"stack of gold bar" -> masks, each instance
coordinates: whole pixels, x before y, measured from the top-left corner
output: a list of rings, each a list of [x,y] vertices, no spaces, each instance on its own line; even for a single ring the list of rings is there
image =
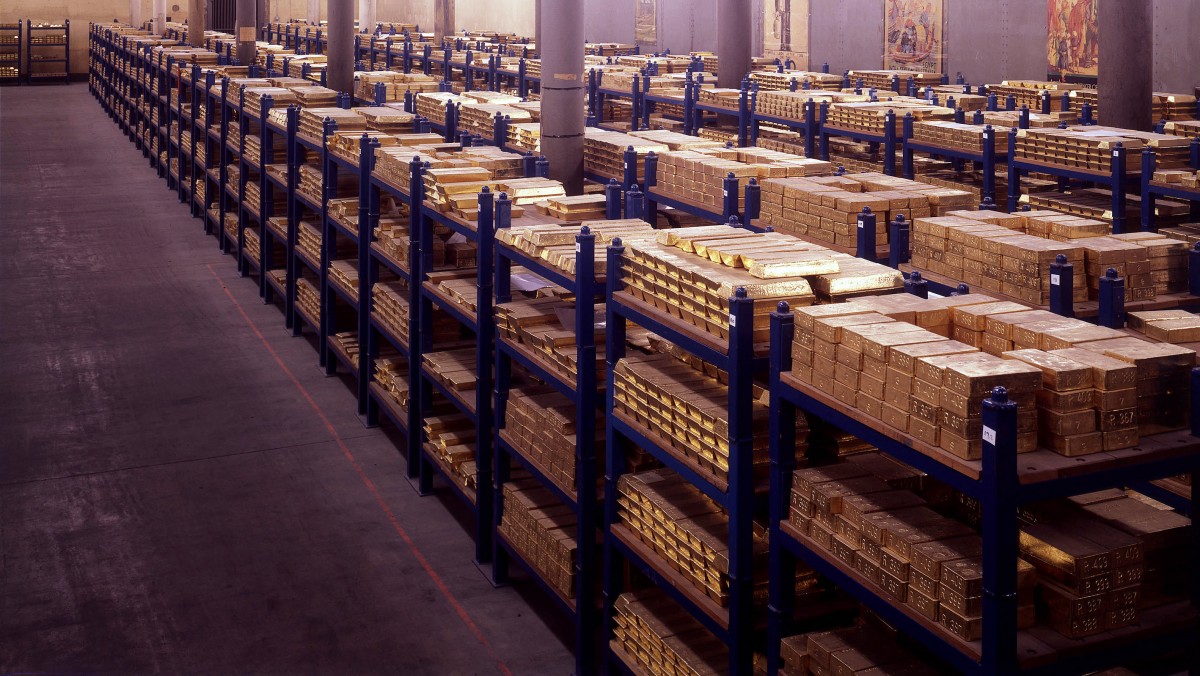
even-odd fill
[[[858,220],[864,208],[870,208],[876,217],[876,238],[878,243],[886,243],[888,238],[888,223],[901,214],[910,220],[941,215],[944,211],[963,208],[973,200],[970,193],[872,173],[800,179],[767,179],[762,181],[761,215],[757,225],[772,226],[778,231],[792,233],[806,238],[848,248],[857,245]]]
[[[208,203],[207,198],[207,179],[205,178],[195,179],[193,186],[194,194],[196,199],[201,205],[206,207]]]
[[[1188,248],[1194,247],[1195,243],[1200,242],[1200,223],[1185,223],[1180,225],[1164,228],[1159,228],[1158,234],[1171,238],[1186,242]]]
[[[1194,121],[1197,99],[1195,95],[1161,92],[1153,92],[1152,97],[1152,118],[1155,122],[1162,121]]]
[[[568,275],[574,275],[577,256],[575,239],[586,225],[595,237],[595,272],[597,280],[604,280],[607,257],[607,246],[614,238],[620,238],[627,243],[656,239],[658,232],[647,223],[639,219],[599,220],[585,221],[579,225],[560,225],[552,224],[510,227],[497,232],[497,240],[540,260]],[[555,199],[580,203],[577,198],[568,197]]]
[[[729,300],[737,288],[745,288],[749,297],[755,300],[755,340],[764,343],[769,333],[768,316],[778,301],[784,300],[796,305],[809,305],[815,300],[812,285],[804,275],[836,274],[840,269],[838,260],[828,251],[785,236],[768,234],[759,235],[726,226],[663,231],[658,242],[635,242],[626,247],[621,270],[626,293],[721,338],[728,337]],[[878,288],[875,280],[865,279],[862,284],[864,293]],[[724,249],[727,264],[710,260],[709,244],[712,254],[720,258]]]
[[[1037,395],[1039,406],[1056,410],[1064,414],[1078,411],[1077,417],[1084,418],[1082,411],[1092,411],[1100,437],[1101,450],[1110,451],[1135,446],[1139,438],[1137,407],[1137,368],[1129,364],[1086,348],[1089,344],[1083,343],[1080,347],[1055,350],[1049,352],[1053,357],[1065,359],[1088,367],[1091,372],[1092,385],[1088,393],[1056,393],[1045,390]],[[1072,454],[1056,448],[1058,452],[1068,455]]]
[[[368,129],[390,135],[404,135],[413,133],[415,115],[404,111],[401,104],[386,104],[382,106],[357,107],[353,110],[366,120]]]
[[[982,153],[984,149],[984,126],[938,120],[928,121],[915,121],[913,125],[913,138],[915,142],[974,153]],[[1007,146],[1007,135],[1004,129],[993,129],[993,148],[1000,154],[1005,153]]]
[[[365,137],[372,141],[376,142],[381,146],[398,146],[400,141],[390,134],[374,130],[367,131],[337,131],[331,137],[328,144],[328,150],[357,165],[358,165],[362,139]]]
[[[1078,111],[1073,110],[1069,111],[1053,112],[1048,115],[1035,112],[1029,112],[1029,128],[1057,128],[1063,121],[1072,124],[1078,122]],[[984,111],[984,124],[990,124],[1003,136],[1007,139],[1009,130],[1019,128],[1020,118],[1020,111]],[[1004,149],[1008,148],[1006,139]]]
[[[1152,273],[1148,249],[1133,241],[1128,241],[1112,237],[1091,237],[1076,241],[1076,245],[1084,250],[1086,261],[1086,274],[1090,297],[1097,298],[1099,293],[1099,282],[1109,269],[1115,269],[1120,277],[1125,280],[1125,302],[1154,300],[1157,294],[1157,290]]]
[[[992,292],[997,292],[1033,305],[1049,304],[1051,289],[1049,267],[1059,255],[1065,255],[1073,265],[1083,268],[1084,252],[1080,248],[1034,236],[1021,234],[1001,225],[973,219],[977,213],[982,218],[994,218],[987,212],[956,212],[972,218],[955,215],[936,218],[917,218],[911,225],[911,262],[914,267],[949,277]],[[1087,286],[1082,274],[1073,279],[1073,297],[1080,301],[1087,299]]]
[[[321,306],[320,293],[311,280],[301,277],[296,280],[296,301],[298,310],[305,316],[312,325],[319,325],[319,320],[321,316]]]
[[[696,150],[662,152],[657,166],[656,189],[670,195],[677,195],[719,210],[725,199],[724,179],[731,174],[744,184],[750,179],[820,176],[831,174],[834,168],[830,163],[789,155],[768,150],[747,150],[697,149]],[[744,208],[744,195],[739,192],[738,199],[739,209]]]
[[[465,131],[483,136],[488,139],[493,139],[495,131],[495,118],[497,114],[516,123],[529,123],[538,122],[537,118],[528,111],[514,106],[495,103],[472,103],[462,105],[459,110],[459,129]]]
[[[706,374],[701,364],[690,363],[668,354],[630,356],[620,360],[614,370],[614,409],[634,422],[646,428],[666,445],[714,475],[723,479],[728,475],[730,456],[728,387],[722,373]],[[762,391],[756,391],[752,409],[755,432],[753,439],[755,475],[765,479],[768,459],[768,439],[765,427],[767,408]],[[798,422],[798,447],[806,447],[807,429],[802,417]]]
[[[676,674],[688,676],[716,676],[728,672],[728,648],[686,611],[681,608],[661,589],[624,593],[616,600],[613,651],[633,673],[658,674]]]
[[[1113,239],[1135,243],[1145,249],[1148,257],[1151,280],[1156,296],[1186,292],[1188,287],[1188,242],[1182,238],[1169,237],[1160,231],[1156,233],[1148,232],[1126,233],[1118,235],[1111,235]]]
[[[425,416],[423,420],[423,428],[426,440],[423,446],[431,459],[439,465],[446,476],[457,483],[473,504],[476,500],[477,478],[477,431],[469,418],[458,411],[441,415]],[[426,355],[426,361],[431,355]]]
[[[358,297],[359,272],[355,264],[347,260],[334,260],[329,263],[329,277],[330,281],[351,297],[357,303]]]
[[[629,133],[628,136],[666,145],[670,151],[685,150],[717,149],[724,150],[724,145],[711,141],[678,132],[663,130],[644,130]]]
[[[303,220],[298,222],[297,235],[297,252],[309,262],[310,266],[316,268],[321,258],[321,245],[323,240],[322,231],[319,223],[309,220]],[[340,238],[337,254],[338,258],[349,259],[355,255],[355,250],[351,241],[346,238]]]
[[[723,606],[728,602],[729,583],[728,516],[719,505],[696,487],[668,469],[621,475],[618,483],[617,516],[622,525],[672,567],[679,571],[692,585]],[[767,548],[765,533],[756,527],[753,547],[754,566],[765,573]]]
[[[241,92],[243,88],[260,87],[272,87],[271,80],[265,78],[231,77],[228,82],[226,94],[228,102],[232,105],[237,105],[241,100]],[[177,92],[172,92],[172,96],[177,96]]]
[[[575,404],[555,391],[515,388],[510,391],[505,410],[504,426],[500,433],[506,442],[535,465],[563,491],[572,494],[577,490],[577,474]],[[604,421],[602,412],[596,412],[595,423],[590,427],[596,441],[597,456],[602,466],[604,442]]]
[[[514,344],[527,347],[529,352],[552,370],[558,371],[567,380],[573,381],[576,377],[578,366],[575,334],[573,328],[574,302],[552,297],[517,300],[497,305],[495,312],[501,337]],[[602,382],[604,369],[604,342],[603,329],[597,329],[595,338],[598,350],[596,365],[597,380]],[[597,306],[597,317],[603,316],[603,306]]]
[[[436,380],[444,385],[449,390],[468,394],[475,389],[477,380],[475,348],[431,352],[424,355],[424,367]]]
[[[367,128],[365,119],[356,112],[335,107],[320,107],[318,108],[302,108],[300,112],[298,134],[315,143],[322,143],[324,131],[323,121],[330,120],[335,124],[335,130],[345,132],[365,132]]]
[[[470,315],[475,314],[477,292],[475,271],[450,270],[428,273],[426,283],[436,294],[444,297],[446,302],[458,307],[462,311]]]
[[[1038,607],[1040,619],[1056,631],[1070,638],[1080,638],[1136,623],[1139,616],[1139,600],[1145,567],[1142,543],[1138,538],[1109,525],[1070,500],[1039,504],[1023,511],[1019,537],[1020,556],[1038,570]]]
[[[1200,137],[1200,120],[1182,120],[1178,121],[1170,121],[1165,124],[1165,133],[1172,135],[1188,138],[1193,138]]]
[[[374,246],[376,246],[403,269],[408,270],[410,247],[410,233],[409,220],[405,218],[384,218],[380,217],[374,232],[375,238]],[[435,268],[444,264],[445,246],[444,240],[439,237],[434,237],[432,244],[434,249],[433,254]]]
[[[358,365],[359,351],[358,332],[349,331],[337,333],[332,336],[333,344],[333,348],[344,356],[351,362],[353,368],[357,369]]]
[[[526,122],[524,123],[513,123],[508,125],[506,142],[509,148],[514,148],[535,153],[540,151],[541,122]]]
[[[812,101],[815,107],[814,112],[815,116],[819,115],[819,106],[822,101],[867,101],[870,97],[851,95],[832,95],[825,92],[815,92],[811,90],[789,91],[785,89],[778,91],[763,91],[757,94],[755,111],[760,114],[780,118],[801,121],[805,119],[804,107],[808,102]]]
[[[937,672],[897,642],[895,638],[869,625],[864,625],[830,631],[801,634],[785,638],[781,642],[782,673],[792,676],[835,674],[868,674],[872,676],[887,674],[903,674],[907,676],[931,676]]]
[[[1107,173],[1111,172],[1113,151],[1121,144],[1131,159],[1127,161],[1126,171],[1137,174],[1141,165],[1136,159],[1143,148],[1149,147],[1155,150],[1159,167],[1166,169],[1184,168],[1189,164],[1187,139],[1154,133],[1095,126],[1061,129],[1018,129],[1015,149],[1017,158],[1054,165]]]
[[[298,55],[291,57],[288,63],[288,74],[292,77],[302,78],[307,77],[310,81],[318,84],[325,79],[324,72],[327,67],[327,57],[324,55]],[[305,77],[305,66],[307,66],[308,73]]]
[[[699,94],[698,101],[706,105],[735,110],[737,109],[741,93],[741,89],[721,88],[711,87],[713,88],[702,88]]]
[[[1187,550],[1186,538],[1189,522],[1187,518],[1173,511],[1147,503],[1138,493],[1126,495],[1124,491],[1105,491],[1072,499],[1091,515],[1103,520],[1107,525],[1139,539],[1142,545],[1143,564],[1141,592],[1138,604],[1141,609],[1152,608],[1180,598],[1188,589],[1187,576],[1190,570],[1190,557],[1179,554]]]
[[[391,401],[404,412],[408,412],[409,400],[408,367],[407,361],[399,357],[392,357],[388,358],[377,358],[374,363],[374,379],[387,393]]]
[[[449,92],[422,92],[414,96],[415,113],[427,119],[440,123],[445,119],[447,106],[471,101],[459,95]]]
[[[536,204],[539,212],[564,221],[580,221],[603,220],[606,214],[607,198],[602,194],[587,194],[583,195],[555,197]]]
[[[893,129],[898,139],[903,137],[903,122],[906,116],[911,114],[914,120],[940,120],[953,121],[954,111],[945,107],[932,105],[924,100],[905,97],[896,97],[889,100],[858,102],[835,102],[828,107],[827,123],[830,127],[883,135],[886,130],[886,114],[892,112],[896,116]]]
[[[1022,195],[1020,199],[1021,204],[1041,209],[1049,209],[1068,214],[1100,220],[1110,225],[1113,219],[1112,198],[1111,191],[1100,188],[1075,189],[1068,193],[1060,193],[1055,190],[1030,191]],[[1189,214],[1187,203],[1176,199],[1156,198],[1155,203],[1155,213],[1158,224],[1166,224],[1176,222]],[[1140,198],[1136,195],[1129,195],[1124,213],[1127,220],[1135,222],[1140,219]]]
[[[1137,405],[1136,416],[1140,434],[1147,435],[1186,428],[1189,421],[1189,407],[1179,404],[1190,399],[1190,371],[1196,364],[1196,351],[1182,346],[1149,342],[1133,337],[1122,337],[1084,343],[1079,346],[1137,367]]]
[[[651,152],[662,153],[669,150],[668,145],[617,132],[604,131],[590,128],[585,134],[584,157],[584,170],[606,177],[621,178],[624,173],[624,153],[628,147],[632,147],[637,155],[636,177],[638,182],[645,182],[644,157]]]
[[[572,508],[559,502],[552,492],[531,479],[506,482],[502,490],[502,512],[498,532],[543,578],[565,598],[575,599],[575,561],[578,533],[577,516]]]
[[[297,94],[297,90],[274,87],[246,87],[242,89],[244,111],[249,115],[258,118],[262,117],[262,103],[265,97],[272,98],[272,106],[278,106],[284,108],[293,103],[297,103],[301,100]]]
[[[406,92],[438,92],[440,80],[436,77],[415,73],[406,74],[393,71],[372,71],[359,73],[356,79],[356,98],[369,101],[376,101],[377,84],[384,84],[384,102],[403,101]]]
[[[782,72],[771,70],[757,70],[750,73],[750,79],[759,84],[759,103],[763,93],[789,89],[793,80],[797,82],[801,90],[806,82],[810,85],[810,90],[839,91],[842,85],[842,77],[838,74],[797,70],[786,70]]]
[[[1019,361],[1039,368],[1042,372],[1042,388],[1037,394],[1039,444],[1065,456],[1072,457],[1132,446],[1137,441],[1136,424],[1125,428],[1123,433],[1113,428],[1112,423],[1120,424],[1120,415],[1111,415],[1103,422],[1110,423],[1107,430],[1101,430],[1101,416],[1097,415],[1095,405],[1102,399],[1095,394],[1092,366],[1058,354],[1031,348],[1004,352],[1001,357]],[[1111,446],[1106,449],[1103,435],[1105,431],[1110,435]]]
[[[304,108],[326,108],[336,106],[337,96],[337,91],[323,86],[313,86],[310,82],[304,85],[292,87],[298,105]]]
[[[1189,169],[1183,170],[1163,170],[1155,171],[1153,178],[1153,182],[1163,186],[1195,190],[1200,189],[1200,172]]]
[[[1161,310],[1153,311],[1130,312],[1127,316],[1129,328],[1142,333],[1149,339],[1165,343],[1179,344],[1200,342],[1200,316],[1184,310]]]
[[[997,95],[1001,107],[1004,107],[1006,99],[1010,94],[1014,96],[1018,110],[1023,106],[1028,108],[1032,111],[1040,111],[1042,107],[1042,92],[1049,92],[1050,98],[1049,102],[1051,112],[1063,112],[1062,95],[1066,92],[1071,98],[1075,96],[1075,92],[1086,91],[1083,85],[1061,82],[1022,80],[1006,80],[997,85],[989,85],[988,92]],[[1078,110],[1082,104],[1082,100],[1077,102],[1072,98],[1071,109]],[[1093,100],[1093,111],[1096,104]]]
[[[863,79],[863,88],[875,88],[882,93],[892,90],[893,76],[898,77],[902,90],[907,86],[907,80],[911,77],[919,88],[941,85],[941,74],[908,70],[849,70],[848,75],[852,84],[856,84],[858,79]]]

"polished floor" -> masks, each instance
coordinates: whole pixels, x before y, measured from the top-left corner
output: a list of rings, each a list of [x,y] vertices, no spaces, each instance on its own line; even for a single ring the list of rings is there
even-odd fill
[[[563,617],[529,584],[494,590],[472,562],[473,546],[462,515],[448,494],[419,498],[404,477],[403,459],[384,430],[363,428],[345,379],[324,377],[310,339],[287,334],[279,308],[263,305],[252,282],[238,278],[233,259],[223,255],[81,84],[0,89],[0,673],[443,674],[566,674],[573,668]]]

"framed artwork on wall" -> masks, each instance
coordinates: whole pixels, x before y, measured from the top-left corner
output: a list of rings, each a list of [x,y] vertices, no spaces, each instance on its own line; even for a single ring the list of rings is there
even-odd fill
[[[658,0],[636,0],[635,29],[635,40],[637,45],[653,47],[657,45],[657,6]]]
[[[1047,37],[1048,79],[1072,82],[1095,83],[1098,73],[1098,29],[1097,16],[1098,0],[1048,0],[1048,32]]]
[[[885,0],[885,43],[884,68],[936,73],[943,73],[944,46],[943,23],[944,15],[943,0]]]
[[[809,0],[762,0],[763,12],[763,54],[767,57],[793,61],[795,69],[805,70],[809,69]]]

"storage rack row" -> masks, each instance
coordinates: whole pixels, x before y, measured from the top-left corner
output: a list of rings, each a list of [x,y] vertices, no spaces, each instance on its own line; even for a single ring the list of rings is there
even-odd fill
[[[23,72],[25,83],[56,83],[67,84],[70,80],[70,20],[65,20],[60,24],[44,24],[36,25],[28,18],[25,22],[24,44],[25,48],[25,67]],[[53,70],[37,70],[38,65],[51,67]]]
[[[25,42],[25,34],[24,25],[18,20],[14,22],[0,24],[0,84],[7,83],[17,84],[23,80],[22,58],[22,47]]]
[[[1013,561],[1016,556],[1016,508],[1023,503],[1197,470],[1197,440],[1184,434],[1150,440],[1143,452],[1091,462],[1058,457],[1016,458],[1016,411],[998,392],[984,410],[994,431],[989,463],[966,467],[862,417],[787,376],[790,314],[783,309],[772,316],[771,350],[753,343],[754,301],[740,292],[730,299],[730,337],[723,341],[683,323],[631,296],[620,281],[627,254],[618,240],[608,248],[603,290],[593,268],[595,237],[586,231],[580,234],[573,277],[496,241],[495,232],[511,224],[511,201],[485,192],[479,198],[479,225],[439,211],[425,199],[421,162],[411,163],[409,186],[396,185],[373,170],[374,146],[364,138],[356,159],[329,150],[336,125],[326,122],[320,140],[298,134],[298,109],[290,107],[283,127],[271,119],[269,97],[255,116],[199,67],[154,62],[150,50],[133,53],[110,35],[92,33],[94,93],[109,110],[107,95],[115,92],[137,107],[121,83],[138,87],[167,109],[158,130],[167,152],[189,157],[172,176],[170,161],[154,163],[230,253],[235,253],[243,276],[257,272],[264,301],[283,300],[286,324],[297,334],[306,326],[320,337],[321,364],[330,372],[351,360],[330,341],[332,307],[355,304],[353,296],[328,280],[328,265],[337,254],[336,237],[353,240],[360,272],[355,325],[364,344],[355,373],[360,413],[372,424],[382,411],[409,440],[408,472],[425,491],[439,465],[423,448],[421,422],[435,390],[494,435],[481,435],[476,500],[456,491],[474,509],[477,561],[492,563],[494,580],[503,581],[510,560],[537,572],[494,528],[502,517],[501,493],[513,461],[575,509],[584,534],[586,519],[603,524],[603,544],[580,537],[574,602],[548,589],[575,620],[577,671],[588,674],[596,665],[588,647],[598,625],[611,630],[615,600],[624,589],[623,560],[659,587],[730,648],[731,673],[750,673],[757,640],[752,610],[749,543],[755,503],[750,466],[750,387],[767,377],[771,390],[771,592],[768,651],[775,658],[776,639],[789,629],[789,596],[780,584],[790,560],[802,559],[957,669],[976,672],[1007,672],[1010,667],[1073,669],[1115,659],[1114,650],[1157,649],[1183,641],[1195,631],[1194,614],[1173,606],[1168,630],[1149,636],[1131,635],[1087,642],[1087,648],[1027,654],[1017,663],[1018,648],[1027,649],[1027,633],[1015,632],[1015,592],[1004,565],[987,566],[984,640],[970,646],[885,601],[878,591],[786,530],[786,507],[795,440],[786,419],[800,409],[824,419],[981,501],[986,516],[985,561]],[[569,398],[576,407],[576,430],[587,430],[602,395],[606,414],[605,495],[615,497],[624,466],[624,450],[635,444],[729,510],[730,525],[730,603],[726,611],[699,594],[661,558],[621,530],[612,499],[597,513],[595,448],[581,434],[577,450],[577,492],[572,497],[503,438],[501,429],[514,362]],[[724,481],[690,462],[658,436],[614,410],[613,366],[626,354],[626,327],[632,321],[729,374],[730,470]],[[576,295],[577,378],[573,384],[495,333],[494,307],[511,298],[511,267],[517,264]],[[474,403],[443,390],[425,371],[423,355],[431,353],[432,312],[435,306],[476,331],[477,383]],[[427,283],[434,223],[447,227],[478,245],[475,316],[453,306]],[[406,342],[375,319],[372,288],[382,273],[409,280],[410,326],[417,327]],[[373,235],[383,193],[409,206],[410,259],[398,262],[378,247]],[[411,399],[407,410],[371,381],[370,370],[385,343],[408,358]],[[339,171],[357,174],[359,217],[357,232],[329,216],[328,204]],[[587,365],[595,364],[594,317],[581,300],[603,296],[606,308],[608,381],[603,388]],[[319,217],[324,232],[321,262],[306,260],[297,250],[297,227],[306,214]],[[313,159],[323,164],[322,194],[317,201],[297,190],[299,165]],[[313,316],[295,304],[297,281],[319,279],[322,316]],[[287,194],[286,233],[271,224],[274,189]],[[183,177],[203,178],[219,197],[211,207]],[[260,204],[246,204],[246,183],[258,168]],[[634,673],[615,646],[609,646],[609,667]],[[588,608],[597,577],[602,577],[603,611]],[[246,137],[259,134],[260,156],[247,158]],[[236,161],[240,166],[238,186],[231,186],[225,165]],[[235,145],[229,135],[232,120],[240,121],[241,138]],[[614,188],[610,190],[609,217],[620,214]],[[206,144],[206,164],[196,163],[197,141]],[[246,243],[258,236],[259,257],[250,257]],[[285,139],[283,171],[279,172],[278,138]],[[640,204],[626,200],[626,216],[637,216]],[[130,133],[136,125],[108,110]],[[269,252],[286,252],[283,270]],[[191,125],[191,143],[183,143],[182,126]],[[236,219],[236,235],[226,234],[229,216]],[[162,93],[183,89],[187,94],[174,100]],[[175,120],[181,121],[178,134],[167,135]]]

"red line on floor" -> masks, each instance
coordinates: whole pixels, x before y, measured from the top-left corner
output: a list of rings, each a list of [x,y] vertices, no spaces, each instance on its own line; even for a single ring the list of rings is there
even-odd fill
[[[459,617],[496,663],[500,673],[511,676],[511,672],[506,665],[495,653],[492,646],[461,603],[456,598],[397,519],[393,511],[317,403],[277,353],[216,272],[212,264],[207,264],[209,271],[222,286],[224,292],[281,369],[292,382],[320,419],[377,503],[401,539],[408,547],[418,562],[453,608]]]

